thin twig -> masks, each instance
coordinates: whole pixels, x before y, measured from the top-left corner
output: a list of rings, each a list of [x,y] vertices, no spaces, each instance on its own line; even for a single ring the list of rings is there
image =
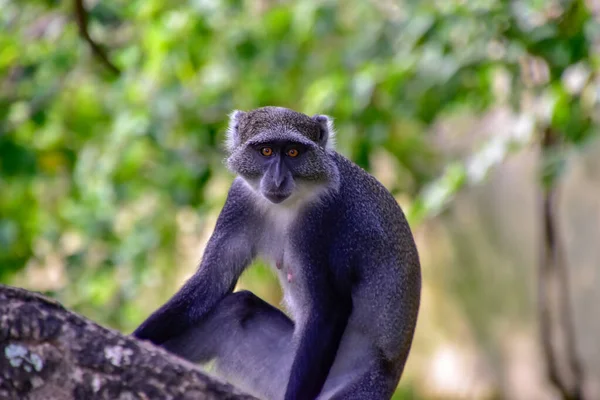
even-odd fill
[[[89,45],[94,56],[108,69],[116,75],[120,75],[120,70],[110,60],[104,51],[91,37],[88,31],[88,14],[85,8],[82,0],[74,0],[74,8],[76,21],[78,26],[80,35]]]

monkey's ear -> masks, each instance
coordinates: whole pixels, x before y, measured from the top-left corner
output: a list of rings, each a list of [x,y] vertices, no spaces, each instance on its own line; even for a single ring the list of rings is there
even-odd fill
[[[318,142],[322,147],[332,149],[335,147],[335,132],[332,118],[326,115],[321,115],[317,114],[311,118],[320,124],[320,137],[318,138]]]
[[[238,129],[240,120],[246,113],[242,111],[238,110],[234,110],[229,116],[229,123],[228,128],[226,134],[226,147],[228,152],[232,152],[239,146],[241,141]]]

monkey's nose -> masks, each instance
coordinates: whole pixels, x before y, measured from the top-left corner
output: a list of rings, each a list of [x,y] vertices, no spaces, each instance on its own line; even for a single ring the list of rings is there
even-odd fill
[[[287,178],[285,175],[281,174],[282,175],[275,176],[274,182],[277,189],[280,189],[284,183],[285,183]]]

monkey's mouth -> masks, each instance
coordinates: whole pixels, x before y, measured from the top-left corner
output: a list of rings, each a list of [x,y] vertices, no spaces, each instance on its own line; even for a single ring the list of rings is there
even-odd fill
[[[263,194],[265,198],[266,198],[273,203],[278,204],[290,197],[291,193],[268,192],[267,192],[264,192]]]

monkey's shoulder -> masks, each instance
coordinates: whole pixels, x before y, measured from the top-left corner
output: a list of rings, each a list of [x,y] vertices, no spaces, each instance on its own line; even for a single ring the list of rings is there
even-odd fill
[[[352,161],[337,152],[332,152],[331,155],[339,171],[342,182],[343,189],[345,188],[347,193],[355,197],[366,197],[372,200],[376,199],[378,203],[387,203],[391,202],[397,205],[393,197],[384,185],[379,182],[374,176]]]
[[[403,229],[407,226],[405,216],[401,208],[391,193],[373,176],[356,164],[338,153],[333,153],[332,156],[338,167],[341,182],[338,203],[342,204],[348,215],[356,222],[360,218],[361,224],[371,228],[378,227],[383,231],[389,231],[392,227],[397,226]]]

